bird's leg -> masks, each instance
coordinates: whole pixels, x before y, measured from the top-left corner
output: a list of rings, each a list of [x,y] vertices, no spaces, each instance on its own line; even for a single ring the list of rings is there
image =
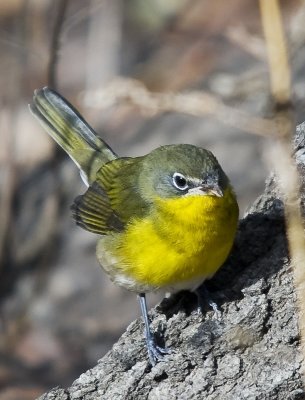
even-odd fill
[[[202,314],[204,309],[206,306],[207,303],[214,312],[217,319],[221,316],[221,312],[216,302],[213,301],[210,294],[205,285],[201,285],[200,287],[195,290],[195,295],[196,293],[198,303],[197,308],[197,310],[198,314]]]
[[[170,353],[169,349],[164,348],[160,347],[156,344],[155,339],[150,329],[150,322],[148,316],[146,300],[145,293],[139,293],[138,297],[140,304],[142,315],[144,320],[145,328],[145,335],[147,348],[149,359],[152,365],[156,365],[157,362],[162,360],[164,355]]]

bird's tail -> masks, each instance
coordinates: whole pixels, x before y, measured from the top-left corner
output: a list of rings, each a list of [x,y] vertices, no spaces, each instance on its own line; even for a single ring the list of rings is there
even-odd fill
[[[96,172],[102,165],[109,161],[113,160],[118,157],[107,144],[101,139],[97,135],[71,104],[56,92],[47,87],[34,91],[33,101],[30,105],[30,109],[32,113],[55,141],[65,150],[81,171],[81,175],[87,184],[92,183],[95,179]]]

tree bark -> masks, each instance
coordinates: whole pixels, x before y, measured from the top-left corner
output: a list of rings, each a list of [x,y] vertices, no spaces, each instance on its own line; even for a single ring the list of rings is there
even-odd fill
[[[153,330],[172,349],[172,353],[154,367],[149,366],[144,340],[142,320],[134,321],[110,351],[90,370],[84,373],[67,389],[56,388],[41,396],[39,400],[102,399],[186,399],[204,399],[208,400],[231,399],[305,399],[305,393],[302,384],[301,367],[302,359],[292,270],[288,254],[283,204],[275,175],[267,180],[265,191],[255,202],[247,214],[240,222],[235,244],[231,255],[221,270],[207,285],[212,296],[222,310],[220,318],[209,309],[202,315],[197,314],[195,297],[190,293],[181,293],[173,299],[167,299],[150,312]],[[297,128],[295,139],[295,156],[301,178],[301,202],[303,207],[305,195],[305,122]]]

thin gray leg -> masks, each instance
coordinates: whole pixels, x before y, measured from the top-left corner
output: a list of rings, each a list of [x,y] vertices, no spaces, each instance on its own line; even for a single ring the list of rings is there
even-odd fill
[[[155,339],[150,329],[150,320],[149,322],[147,307],[145,293],[139,293],[138,297],[140,304],[142,315],[144,320],[145,328],[145,333],[146,343],[149,359],[152,365],[154,366],[157,362],[162,360],[164,355],[169,353],[170,351],[168,349],[157,346],[155,342]]]

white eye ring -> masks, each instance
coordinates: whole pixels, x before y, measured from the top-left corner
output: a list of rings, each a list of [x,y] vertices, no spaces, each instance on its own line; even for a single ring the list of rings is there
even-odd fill
[[[176,172],[173,174],[172,181],[174,186],[178,189],[182,191],[184,191],[188,189],[188,185],[187,180],[183,174]]]

